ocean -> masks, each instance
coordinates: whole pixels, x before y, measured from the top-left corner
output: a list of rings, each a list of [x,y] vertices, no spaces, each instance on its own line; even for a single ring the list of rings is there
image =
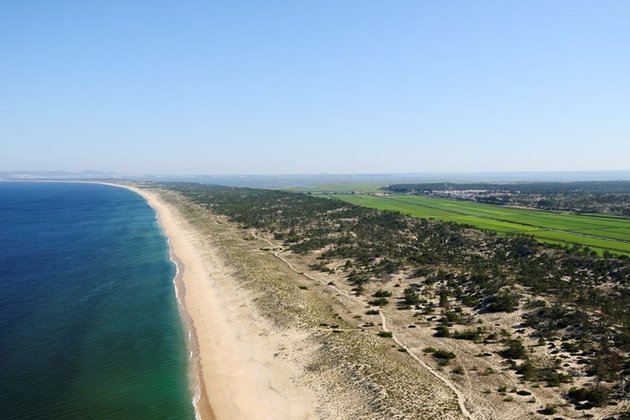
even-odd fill
[[[168,243],[158,224],[155,213],[139,195],[125,189],[92,184],[0,182],[0,419],[53,419],[57,418],[130,419],[194,419],[191,393],[189,389],[186,342],[173,285],[175,267],[169,257]]]

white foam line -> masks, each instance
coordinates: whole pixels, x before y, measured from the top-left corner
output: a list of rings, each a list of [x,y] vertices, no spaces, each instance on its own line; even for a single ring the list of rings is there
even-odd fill
[[[169,250],[169,259],[175,265],[176,271],[172,281],[180,313],[180,317],[188,334],[189,361],[188,366],[189,377],[195,381],[189,381],[189,385],[192,389],[193,393],[192,403],[194,410],[196,420],[202,420],[198,405],[201,398],[201,384],[200,371],[195,360],[191,321],[188,318],[185,307],[181,299],[177,285],[177,281],[180,272],[180,268],[175,259],[169,238],[161,225],[158,211],[151,204],[148,199],[144,196],[135,188],[128,185],[97,181],[69,180],[55,180],[51,181],[45,180],[30,180],[26,182],[72,183],[81,184],[96,184],[125,189],[139,195],[153,210],[162,235],[166,238]]]
[[[183,323],[187,331],[187,341],[189,352],[188,364],[189,368],[189,375],[191,375],[193,380],[191,382],[190,386],[193,392],[193,396],[191,401],[194,409],[196,420],[202,420],[199,408],[199,402],[201,399],[201,386],[200,369],[197,368],[193,349],[194,345],[191,326],[189,324],[193,321],[186,319],[185,308],[180,296],[179,290],[177,286],[177,279],[179,278],[180,268],[175,258],[172,250],[170,238],[165,233],[160,223],[159,224],[163,234],[166,237],[169,250],[169,257],[172,263],[175,265],[176,271],[172,281],[174,287],[176,299],[180,309],[180,315],[185,319]],[[160,219],[156,209],[153,210],[156,212],[156,217],[159,223]]]
[[[94,182],[103,185],[107,185],[126,189],[135,193],[142,197],[145,201],[153,210],[162,234],[166,239],[169,251],[169,258],[176,268],[172,283],[174,287],[175,295],[178,305],[180,313],[180,317],[188,334],[187,346],[189,350],[188,367],[189,381],[189,385],[193,393],[193,397],[191,401],[194,409],[196,420],[202,420],[201,414],[199,408],[199,402],[201,399],[201,385],[200,370],[197,365],[194,352],[194,345],[191,322],[188,318],[184,304],[181,299],[177,284],[177,280],[181,271],[173,252],[170,239],[162,227],[158,211],[152,205],[149,200],[133,188],[123,185],[107,183]]]

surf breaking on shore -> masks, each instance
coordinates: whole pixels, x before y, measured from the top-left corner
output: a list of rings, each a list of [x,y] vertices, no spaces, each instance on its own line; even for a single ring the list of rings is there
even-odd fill
[[[188,334],[190,382],[197,419],[275,418],[315,418],[314,398],[303,391],[299,396],[289,390],[295,385],[292,379],[296,372],[289,367],[285,372],[274,370],[266,363],[267,355],[271,353],[269,340],[259,337],[260,326],[244,303],[249,299],[242,290],[232,284],[227,269],[209,244],[198,245],[197,231],[179,214],[177,208],[161,199],[155,192],[124,185],[129,189],[142,196],[157,213],[160,226],[168,239],[171,257],[177,268],[174,284],[183,322]]]
[[[205,385],[203,381],[199,359],[199,351],[196,333],[194,331],[194,326],[184,307],[183,298],[186,293],[182,278],[185,267],[173,252],[170,243],[170,238],[167,237],[169,245],[170,258],[176,268],[176,274],[173,280],[173,283],[180,314],[182,320],[186,331],[189,356],[188,358],[189,366],[189,381],[192,394],[192,402],[195,412],[195,416],[197,420],[214,420],[215,417],[206,397]]]
[[[110,183],[98,183],[105,185],[127,189],[142,197],[156,213],[156,218],[163,233],[166,237],[169,250],[169,257],[176,270],[173,280],[173,285],[178,306],[180,316],[186,335],[187,341],[189,386],[192,396],[191,402],[193,406],[196,420],[217,420],[209,403],[202,373],[199,355],[199,346],[194,324],[185,306],[186,288],[184,282],[185,265],[173,249],[171,237],[164,226],[165,209],[155,196],[134,186]]]
[[[197,419],[289,419],[397,417],[401,416],[455,418],[464,417],[451,390],[420,366],[409,362],[408,358],[386,341],[360,326],[365,302],[346,299],[347,293],[327,286],[320,290],[308,286],[322,282],[303,274],[308,262],[293,258],[290,264],[271,253],[269,239],[259,237],[258,233],[240,230],[185,198],[176,191],[124,185],[146,199],[156,212],[161,227],[168,240],[172,259],[176,265],[175,292],[180,305],[181,317],[188,334],[190,387]]]
[[[157,220],[167,240],[169,251],[169,256],[177,271],[173,279],[174,290],[182,322],[186,333],[189,369],[188,377],[192,396],[192,402],[197,420],[215,420],[216,417],[209,403],[202,372],[198,339],[194,324],[185,306],[186,288],[184,278],[186,267],[173,248],[172,242],[173,226],[170,220],[164,220],[171,215],[166,216],[164,205],[152,194],[132,186],[113,184],[108,185],[123,187],[143,197],[156,213]],[[165,223],[170,227],[168,231]]]

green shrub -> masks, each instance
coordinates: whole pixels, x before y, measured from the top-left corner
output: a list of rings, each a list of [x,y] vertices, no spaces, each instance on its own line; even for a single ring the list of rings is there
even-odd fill
[[[437,350],[433,353],[433,357],[437,359],[451,360],[457,357],[456,356],[453,352],[451,352],[444,350]]]
[[[569,399],[575,404],[576,404],[582,401],[587,401],[596,407],[600,407],[606,405],[609,399],[609,393],[607,389],[601,388],[571,388],[567,395]]]
[[[512,339],[507,342],[508,347],[500,353],[503,357],[510,359],[525,359],[527,356],[527,352],[521,340],[519,339]]]
[[[419,303],[420,299],[419,295],[418,294],[413,288],[409,287],[404,289],[403,294],[403,298],[406,304],[409,305],[415,305]]]
[[[372,305],[373,306],[377,306],[381,307],[382,306],[386,306],[389,302],[387,298],[383,297],[378,297],[380,298],[377,298],[368,302],[368,304]]]
[[[520,297],[520,295],[516,293],[506,290],[502,290],[497,293],[491,296],[484,301],[485,309],[489,312],[512,312],[518,309],[518,305]]]
[[[525,362],[520,365],[516,367],[516,372],[523,375],[523,379],[527,381],[532,381],[538,379],[538,370],[534,364],[530,360],[526,360]]]
[[[468,329],[466,330],[457,332],[457,331],[452,334],[452,338],[465,340],[469,340],[473,341],[478,339],[480,336],[480,331],[477,329]]]
[[[547,303],[543,300],[539,299],[535,299],[530,301],[524,306],[528,309],[532,309],[546,307],[547,305]]]
[[[558,410],[557,409],[555,406],[551,405],[547,405],[546,407],[538,411],[539,414],[547,415],[551,415],[556,414]]]
[[[457,313],[452,311],[449,311],[444,313],[444,317],[441,321],[445,323],[451,324],[451,323],[459,321],[461,319],[461,315]]]
[[[447,326],[441,325],[435,328],[436,333],[435,331],[434,335],[436,337],[450,337],[450,331]]]

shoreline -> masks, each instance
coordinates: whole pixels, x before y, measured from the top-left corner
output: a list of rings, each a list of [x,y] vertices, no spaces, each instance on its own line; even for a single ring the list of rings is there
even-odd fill
[[[169,246],[169,252],[170,258],[176,268],[176,274],[173,280],[178,309],[187,339],[189,357],[188,372],[190,386],[192,393],[192,403],[194,410],[196,420],[217,420],[209,403],[199,360],[199,347],[196,330],[192,321],[185,307],[184,300],[186,293],[185,285],[183,282],[183,275],[185,266],[173,251],[170,245],[170,238],[166,235]]]
[[[189,367],[188,373],[190,394],[196,418],[202,420],[226,420],[257,419],[291,420],[296,419],[313,420],[321,417],[319,397],[309,382],[301,379],[306,372],[302,360],[276,357],[290,348],[292,352],[303,350],[303,340],[308,333],[297,330],[288,331],[277,327],[256,310],[254,301],[256,297],[242,287],[234,276],[234,267],[221,254],[221,250],[205,230],[193,225],[194,221],[181,214],[179,207],[166,199],[160,191],[135,184],[120,184],[103,181],[42,181],[95,184],[126,189],[142,197],[155,212],[160,227],[167,240],[171,259],[176,266],[176,274],[173,282],[181,320],[188,335]]]
[[[188,381],[196,420],[217,420],[214,412],[209,402],[208,395],[200,359],[199,341],[194,323],[185,304],[186,294],[186,288],[184,277],[186,267],[175,251],[172,242],[172,232],[169,234],[164,225],[165,212],[168,211],[154,195],[135,186],[120,184],[95,182],[98,184],[127,189],[142,197],[155,212],[160,229],[167,240],[170,261],[175,265],[176,272],[173,281],[175,295],[181,320],[186,337],[188,357]]]
[[[318,418],[316,397],[306,384],[297,379],[303,375],[302,364],[277,358],[278,351],[289,344],[286,332],[279,330],[260,316],[252,305],[253,296],[239,286],[233,275],[233,268],[219,254],[219,249],[209,241],[209,236],[181,214],[178,206],[166,200],[158,191],[127,185],[114,185],[128,189],[144,198],[157,214],[159,223],[168,241],[172,258],[178,270],[175,282],[175,288],[184,324],[188,328],[190,353],[189,376],[192,389],[200,392],[192,396],[197,418],[203,420],[278,419],[300,419],[309,420]]]
[[[308,260],[287,260],[277,254],[270,240],[221,221],[218,216],[190,203],[175,191],[133,184],[89,182],[128,190],[142,197],[152,208],[169,247],[169,255],[176,268],[173,282],[181,321],[187,334],[189,396],[197,419],[278,419],[363,418],[400,416],[458,418],[467,417],[445,383],[395,350],[396,345],[380,338],[364,324],[365,303],[357,298],[346,301],[348,290],[330,286],[330,280],[308,275]],[[409,398],[414,398],[419,405],[408,406]],[[402,392],[390,393],[391,388]]]
[[[558,392],[567,391],[569,384],[559,390],[533,389],[516,374],[497,372],[505,342],[497,340],[442,340],[434,336],[432,327],[441,321],[394,307],[372,309],[368,299],[382,289],[398,297],[397,287],[415,281],[405,273],[368,285],[363,296],[355,296],[342,259],[332,261],[333,270],[317,272],[318,254],[299,255],[278,241],[283,239],[254,224],[244,226],[230,221],[212,208],[213,190],[199,187],[198,191],[149,185],[90,182],[129,190],[141,196],[152,208],[169,248],[169,256],[177,270],[166,277],[172,278],[182,324],[187,333],[189,401],[193,404],[196,418],[230,419],[403,418],[499,418],[504,415],[506,402],[513,417],[535,416],[551,405],[570,417],[577,413]],[[485,333],[503,334],[519,322],[524,312],[514,311],[510,314],[480,314],[476,320]],[[427,349],[451,351],[458,363],[446,369]],[[438,306],[437,287],[429,290],[425,308]],[[475,321],[476,312],[471,309],[461,323],[462,327]],[[513,398],[500,390],[509,388],[519,395],[530,398]],[[600,409],[602,416],[626,407]],[[237,191],[232,198],[238,203],[239,196]],[[578,384],[590,385],[587,378]]]
[[[164,220],[172,216],[164,203],[151,192],[141,189],[137,185],[121,184],[110,182],[76,180],[30,180],[15,182],[59,183],[93,184],[125,189],[141,197],[152,208],[161,231],[167,241],[170,261],[174,264],[176,271],[172,281],[180,319],[185,334],[186,348],[188,355],[188,364],[187,373],[191,402],[196,420],[218,420],[209,401],[209,396],[204,378],[200,352],[199,341],[195,325],[186,305],[186,287],[184,277],[186,267],[182,260],[175,251],[173,245],[173,231],[165,226]],[[171,222],[170,227],[175,227]]]

